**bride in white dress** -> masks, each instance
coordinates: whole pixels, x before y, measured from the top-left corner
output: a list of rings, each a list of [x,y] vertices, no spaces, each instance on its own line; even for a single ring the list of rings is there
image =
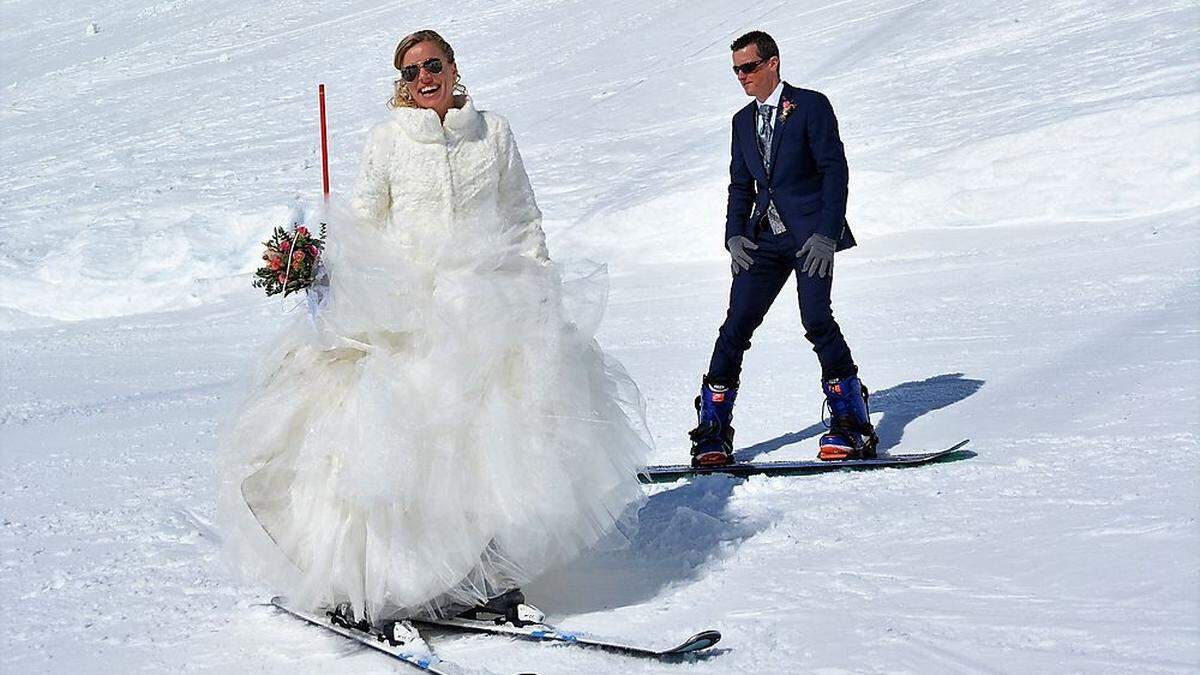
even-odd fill
[[[236,526],[231,541],[238,562],[255,576],[310,609],[348,601],[356,618],[450,613],[484,603],[606,538],[642,496],[636,475],[648,452],[640,394],[619,364],[604,355],[592,337],[598,321],[577,310],[559,266],[549,260],[534,196],[507,120],[475,109],[459,83],[452,48],[432,30],[405,37],[396,50],[397,83],[390,117],[371,130],[348,214],[330,215],[326,261],[331,287],[315,323],[302,316],[273,344],[232,429],[225,458],[223,510]]]

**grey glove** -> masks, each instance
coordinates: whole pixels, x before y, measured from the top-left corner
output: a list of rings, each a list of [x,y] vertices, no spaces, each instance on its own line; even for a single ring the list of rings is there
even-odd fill
[[[732,271],[735,276],[740,272],[748,270],[754,261],[746,250],[756,250],[758,247],[753,241],[746,237],[740,235],[736,235],[727,241],[727,247],[730,253],[732,260]]]
[[[797,253],[796,258],[805,258],[802,270],[811,277],[816,276],[823,278],[832,274],[836,241],[820,234],[812,234]]]

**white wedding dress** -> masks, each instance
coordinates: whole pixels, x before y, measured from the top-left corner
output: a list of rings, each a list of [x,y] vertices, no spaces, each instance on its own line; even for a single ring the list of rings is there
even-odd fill
[[[223,504],[237,561],[249,572],[302,605],[314,607],[348,600],[358,615],[441,614],[485,601],[576,555],[606,537],[642,498],[636,475],[648,451],[641,396],[620,365],[602,353],[594,339],[606,287],[601,273],[564,279],[562,268],[548,260],[535,200],[506,120],[463,102],[441,122],[430,110],[401,109],[371,131],[350,211],[326,214],[329,294],[315,323],[301,316],[273,344],[226,440]]]

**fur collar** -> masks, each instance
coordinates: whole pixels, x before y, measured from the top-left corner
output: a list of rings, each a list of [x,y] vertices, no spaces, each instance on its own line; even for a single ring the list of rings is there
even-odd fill
[[[472,102],[467,96],[455,96],[455,106],[448,111],[444,122],[440,122],[435,111],[424,108],[397,108],[393,112],[395,122],[406,134],[416,141],[426,143],[440,143],[481,137],[485,128],[481,113],[475,109]]]

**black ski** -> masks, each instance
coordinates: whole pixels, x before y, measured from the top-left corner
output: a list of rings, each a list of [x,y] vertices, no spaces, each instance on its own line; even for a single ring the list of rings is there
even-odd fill
[[[713,630],[703,631],[670,648],[658,649],[632,644],[625,641],[600,638],[583,633],[568,631],[546,624],[530,624],[519,628],[508,623],[498,624],[488,621],[460,618],[446,619],[414,619],[413,624],[422,624],[463,631],[512,637],[516,639],[563,644],[596,649],[637,657],[659,659],[670,659],[707,650],[715,645],[721,638],[720,632]]]
[[[643,483],[663,483],[702,475],[723,474],[744,477],[756,475],[779,476],[807,475],[838,471],[909,467],[936,462],[973,457],[974,453],[962,449],[970,440],[966,439],[942,451],[884,456],[872,459],[831,461],[809,460],[785,461],[741,462],[723,466],[707,467],[694,467],[690,465],[654,465],[645,467],[639,474],[639,480]]]

